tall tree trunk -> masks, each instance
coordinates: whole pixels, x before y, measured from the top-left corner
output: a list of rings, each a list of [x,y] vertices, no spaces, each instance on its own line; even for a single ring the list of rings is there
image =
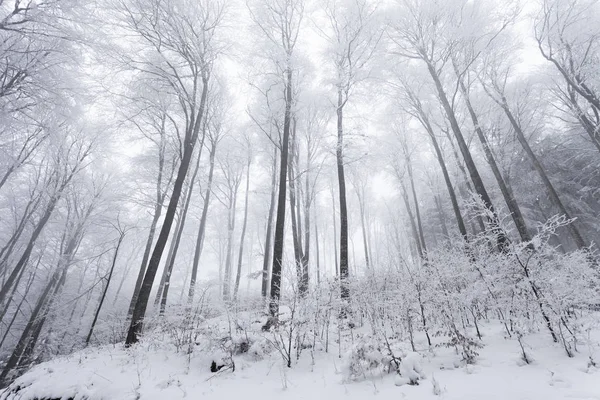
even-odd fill
[[[112,278],[118,255],[120,248],[125,236],[126,232],[127,231],[121,230],[120,233],[112,260],[111,267],[104,286],[103,291],[90,328],[89,332],[86,338],[85,345],[89,345],[96,324],[110,284]]]
[[[343,145],[343,108],[345,104],[341,86],[338,90],[337,117],[337,144],[336,148],[337,170],[339,190],[340,220],[340,255],[339,262],[341,298],[343,302],[348,302],[350,295],[350,290],[348,284],[349,271],[348,248],[348,216],[346,194],[346,186],[344,170]],[[342,310],[342,317],[345,317],[345,310]]]
[[[419,120],[427,132],[430,139],[439,164],[441,169],[451,202],[453,210],[459,231],[465,242],[468,242],[468,236],[465,223],[461,212],[456,194],[440,147],[428,117],[425,113],[420,103],[419,99],[414,99],[419,116]],[[455,153],[459,167],[462,167],[457,155]],[[480,218],[481,223],[483,223]]]
[[[500,223],[495,209],[485,187],[471,154],[467,144],[464,138],[453,110],[447,97],[437,71],[430,61],[426,58],[427,67],[436,87],[439,99],[446,114],[464,160],[477,194],[481,199],[486,207],[489,211],[488,219],[490,223],[492,231],[496,235],[497,247],[500,251],[504,251],[508,244],[508,239],[505,233],[500,227]]]
[[[42,197],[41,193],[28,201],[22,216],[17,225],[13,233],[0,252],[0,273],[5,274],[9,258],[11,256],[15,246],[27,226],[27,224],[31,219],[34,213],[37,209],[41,201]]]
[[[230,188],[231,192],[229,194],[228,225],[227,245],[224,271],[223,278],[222,294],[225,301],[229,301],[231,297],[231,281],[232,275],[233,253],[233,247],[237,202],[237,187]]]
[[[446,222],[446,218],[442,205],[440,198],[437,194],[434,194],[434,199],[439,220],[442,233],[445,239],[449,239],[449,234]]]
[[[365,218],[365,210],[364,197],[361,193],[364,188],[362,187],[356,187],[355,189],[357,196],[359,204],[359,208],[361,223],[361,227],[363,239],[363,243],[365,256],[365,264],[368,269],[370,266],[370,257]]]
[[[315,239],[316,261],[316,270],[317,284],[320,288],[321,280],[320,256],[320,247],[319,242],[320,240],[318,228],[318,222],[316,217],[316,215],[314,219],[315,233]]]
[[[158,172],[156,184],[156,198],[153,216],[142,260],[135,284],[134,290],[128,310],[127,320],[131,320],[137,299],[142,285],[154,239],[158,222],[160,218],[166,197],[166,188],[164,193],[162,187],[165,162],[165,139],[164,120],[163,118],[161,128],[161,140],[159,146],[159,159]],[[173,175],[171,171],[171,180]]]
[[[289,193],[289,199],[292,233],[294,257],[295,262],[296,278],[299,294],[303,295],[305,291],[302,280],[303,274],[302,270],[303,256],[303,250],[300,241],[301,233],[299,225],[299,215],[297,212],[299,207],[296,203],[296,178],[294,174],[296,166],[295,160],[296,156],[296,137],[295,120],[294,118],[291,136],[290,151],[291,151],[288,169]]]
[[[145,274],[146,268],[152,247],[157,226],[162,210],[164,202],[164,196],[163,201],[155,203],[155,209],[148,236],[142,260],[136,281],[133,294],[130,303],[128,310],[128,314],[127,320],[131,319],[143,280]]]
[[[283,134],[281,146],[281,159],[280,164],[279,187],[274,242],[273,261],[271,283],[271,297],[269,307],[269,313],[273,322],[277,322],[279,311],[279,303],[281,292],[281,275],[283,260],[284,237],[285,217],[285,208],[287,187],[286,183],[287,173],[290,131],[292,99],[292,71],[289,66],[286,71],[285,94],[285,108]]]
[[[416,246],[417,252],[420,259],[425,259],[425,253],[423,250],[421,241],[419,236],[419,232],[414,215],[411,208],[409,198],[404,184],[401,180],[402,195],[403,201],[408,214],[410,223],[411,229]]]
[[[408,158],[407,168],[408,172],[409,179],[413,200],[415,206],[415,210],[417,225],[419,233],[419,238],[421,242],[421,246],[425,257],[427,253],[427,248],[424,236],[424,233],[422,224],[419,204],[414,182],[412,167],[410,160],[410,158]]]
[[[271,190],[269,207],[266,230],[264,252],[261,287],[261,296],[266,299],[268,295],[269,285],[269,267],[271,260],[271,251],[273,218],[275,209],[276,194],[277,186],[277,147],[274,145],[273,158],[273,167],[271,181]]]
[[[531,235],[530,235],[520,208],[516,200],[512,194],[508,189],[503,177],[497,164],[491,149],[481,127],[477,116],[470,100],[468,90],[464,83],[462,78],[459,77],[459,86],[476,132],[484,151],[485,158],[492,170],[494,176],[500,189],[516,227],[522,241],[527,242],[531,241]],[[455,70],[459,76],[457,68],[455,65]]]
[[[52,197],[47,205],[44,213],[36,225],[34,230],[24,251],[8,278],[0,290],[0,305],[5,304],[7,294],[15,283],[16,280],[27,263],[39,236],[48,222],[62,193],[62,189],[60,192]]]
[[[241,275],[245,235],[246,234],[248,214],[249,195],[250,175],[250,171],[251,159],[249,159],[246,170],[246,188],[244,204],[244,214],[240,239],[238,258],[237,271],[234,289],[233,298],[235,302],[237,300]]]
[[[204,242],[209,205],[212,192],[212,188],[215,164],[215,158],[218,141],[214,139],[211,144],[211,148],[209,156],[209,169],[208,180],[204,198],[204,202],[198,231],[192,267],[192,271],[190,281],[190,286],[188,296],[188,302],[191,304],[194,298],[196,285],[198,268]]]
[[[184,182],[189,168],[202,121],[205,107],[208,88],[208,79],[203,77],[203,85],[200,105],[197,113],[193,117],[194,122],[190,124],[184,142],[183,156],[177,174],[172,193],[167,209],[164,221],[151,257],[141,286],[132,317],[126,340],[126,347],[138,341],[138,335],[142,332],[143,326],[143,319],[145,315],[153,284],[171,229]]]
[[[541,178],[552,201],[559,210],[567,219],[571,219],[570,213],[566,209],[553,185],[547,175],[541,163],[531,148],[519,124],[512,113],[504,96],[502,96],[500,105],[508,118],[516,134],[518,139],[529,159]],[[568,228],[578,248],[581,249],[586,247],[586,243],[578,229],[573,222],[568,227]]]
[[[461,161],[453,140],[448,130],[443,130],[443,131],[448,139],[452,149],[453,156],[462,175],[464,184],[469,194],[474,193],[468,174]],[[479,212],[475,217],[475,218],[479,227],[479,231],[484,232],[486,228],[483,219]],[[478,231],[473,222],[471,221],[472,230],[474,235],[476,235]],[[459,192],[463,198],[467,197],[459,187]]]
[[[332,221],[333,237],[334,243],[333,247],[334,247],[335,275],[339,279],[339,269],[338,250],[337,243],[338,245],[337,234],[337,229],[336,208],[334,190],[332,186],[331,188],[332,210]]]
[[[191,203],[193,191],[196,179],[200,166],[201,150],[204,144],[205,130],[203,130],[201,143],[198,145],[200,146],[197,158],[197,162],[193,173],[190,180],[185,200],[184,207],[180,220],[180,226],[176,230],[176,234],[173,253],[165,268],[166,273],[162,290],[161,295],[160,310],[160,314],[163,315],[166,307],[171,277],[184,229],[189,207]]]

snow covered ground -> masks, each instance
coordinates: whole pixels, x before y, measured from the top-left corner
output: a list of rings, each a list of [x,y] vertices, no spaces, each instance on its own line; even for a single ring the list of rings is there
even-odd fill
[[[552,343],[545,331],[528,336],[525,343],[534,361],[530,366],[521,361],[519,343],[514,339],[505,339],[500,324],[490,323],[483,328],[483,348],[479,349],[479,356],[475,365],[463,365],[452,348],[443,347],[410,355],[421,359],[412,362],[417,366],[421,366],[425,376],[417,386],[404,385],[397,386],[399,377],[394,373],[381,376],[368,376],[358,381],[347,380],[345,357],[339,358],[337,347],[331,347],[329,353],[315,350],[314,363],[308,349],[303,353],[301,359],[290,368],[285,367],[279,354],[274,351],[264,359],[256,362],[250,354],[235,356],[235,371],[225,370],[215,373],[210,372],[211,354],[195,351],[190,358],[182,352],[176,353],[158,340],[145,341],[127,350],[120,345],[92,348],[38,365],[14,382],[0,397],[4,399],[75,399],[147,400],[160,399],[259,399],[263,400],[306,399],[405,399],[416,400],[438,399],[483,400],[534,400],[575,399],[600,400],[600,369],[589,365],[590,346],[581,345],[575,358],[568,358],[561,347]]]

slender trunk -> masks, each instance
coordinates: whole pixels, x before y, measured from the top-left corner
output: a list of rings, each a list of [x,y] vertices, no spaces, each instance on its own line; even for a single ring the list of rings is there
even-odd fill
[[[424,237],[424,233],[422,224],[419,204],[415,187],[414,182],[412,167],[409,158],[407,167],[410,185],[414,203],[415,207],[415,211],[418,230],[422,248],[424,254],[427,255],[427,248],[426,243]]]
[[[532,164],[538,173],[544,184],[552,201],[559,210],[567,219],[571,219],[570,213],[566,209],[553,185],[547,175],[541,163],[531,148],[522,130],[520,125],[516,120],[509,108],[506,100],[503,96],[500,105],[508,118],[516,134],[519,141]],[[568,228],[578,248],[581,249],[586,247],[586,243],[578,229],[574,223],[569,223]]]
[[[452,149],[453,156],[462,175],[464,184],[466,188],[469,193],[474,193],[468,174],[461,161],[449,131],[443,130],[445,134],[448,139]],[[480,214],[478,213],[475,218],[477,221],[479,228],[481,232],[485,231],[485,224]],[[474,236],[478,232],[473,222],[471,222],[471,226]],[[461,191],[459,185],[459,192],[462,197],[466,197],[462,190]]]
[[[234,183],[234,186],[230,187],[229,200],[228,225],[228,229],[227,244],[224,274],[223,279],[223,288],[222,293],[224,301],[229,301],[231,296],[231,285],[233,257],[233,247],[237,202],[237,194],[238,188]]]
[[[269,283],[269,268],[271,260],[271,251],[273,219],[275,207],[277,184],[277,147],[274,147],[273,162],[273,167],[271,181],[271,190],[269,208],[267,221],[263,263],[262,276],[261,293],[262,297],[266,299],[268,295]]]
[[[121,245],[125,236],[126,231],[121,231],[114,253],[110,270],[104,286],[102,294],[97,308],[88,334],[86,338],[85,345],[89,345],[96,324],[110,284],[112,278],[118,255]]]
[[[435,193],[434,198],[435,204],[438,215],[439,220],[442,233],[445,239],[449,239],[449,234],[446,222],[446,218],[442,205],[441,201],[438,195],[436,194]]]
[[[500,251],[504,251],[508,244],[508,239],[506,235],[500,227],[500,223],[494,207],[473,159],[467,144],[463,136],[458,122],[444,90],[438,74],[433,65],[429,60],[425,60],[430,74],[435,84],[438,94],[440,100],[444,109],[464,160],[477,194],[481,199],[489,212],[488,218],[492,230],[496,236],[497,243],[497,247]]]
[[[599,134],[600,126],[590,120],[587,114],[583,111],[578,103],[575,91],[572,85],[567,84],[568,100],[570,107],[573,111],[577,119],[588,134],[592,142],[598,151],[600,151],[600,136]]]
[[[312,201],[310,183],[310,151],[307,149],[306,167],[305,176],[304,218],[304,249],[302,261],[302,287],[306,293],[309,287],[310,275],[309,267],[310,257],[310,249],[311,231],[310,227],[311,205]]]
[[[332,222],[334,245],[334,256],[335,266],[334,264],[335,270],[335,276],[339,278],[339,268],[338,253],[337,242],[338,244],[337,235],[337,231],[336,208],[334,190],[332,186],[331,188],[332,210]]]
[[[236,277],[233,297],[234,301],[237,300],[238,294],[241,275],[243,253],[245,236],[247,227],[248,212],[249,196],[250,172],[250,168],[251,160],[249,160],[247,165],[246,174],[246,188],[244,206],[244,215],[243,219],[238,258],[237,272]]]
[[[315,234],[315,239],[316,261],[316,270],[317,284],[320,288],[321,280],[320,257],[320,247],[319,242],[320,240],[318,228],[318,224],[316,216],[315,216],[314,220]]]
[[[341,86],[338,90],[337,117],[337,144],[336,148],[337,170],[339,190],[340,218],[340,252],[339,265],[341,298],[343,302],[347,302],[350,297],[350,292],[348,284],[349,271],[348,248],[348,216],[346,196],[346,186],[344,170],[343,147],[343,114],[344,100]],[[343,318],[345,313],[343,309],[342,316]]]
[[[410,203],[406,189],[403,183],[401,182],[402,191],[402,195],[403,201],[409,217],[410,227],[411,225],[411,231],[415,242],[418,255],[420,259],[425,259],[425,254],[422,247],[416,222],[411,208]]]
[[[285,207],[287,187],[286,182],[287,174],[290,130],[292,99],[292,70],[288,67],[286,71],[285,106],[283,134],[281,146],[281,154],[278,198],[275,228],[273,259],[270,296],[269,313],[274,323],[277,321],[279,312],[279,303],[281,291],[281,275],[283,260],[285,216]]]
[[[142,332],[143,326],[143,319],[145,315],[153,284],[171,229],[184,182],[189,168],[203,117],[208,87],[208,80],[203,78],[203,86],[200,104],[198,111],[195,116],[194,122],[190,124],[184,143],[183,155],[166,212],[165,219],[148,265],[136,303],[127,336],[126,343],[126,347],[138,341],[138,335]]]
[[[296,195],[296,183],[294,174],[295,166],[296,149],[295,124],[295,120],[294,120],[291,137],[290,150],[291,150],[290,159],[290,164],[288,167],[289,195],[289,199],[292,233],[294,257],[297,283],[300,295],[303,295],[305,291],[303,287],[302,280],[303,273],[302,272],[303,252],[300,240],[301,234],[299,226],[299,216],[297,212]]]
[[[470,100],[468,91],[462,79],[463,78],[459,78],[459,86],[477,135],[484,150],[485,158],[491,168],[495,178],[503,196],[521,239],[524,243],[532,240],[530,235],[520,208],[515,198],[508,189],[503,177],[497,164],[491,149],[481,127],[477,116]]]
[[[207,218],[211,195],[215,164],[215,158],[218,140],[213,140],[211,147],[209,158],[209,164],[210,162],[207,186],[205,193],[203,206],[196,243],[194,254],[188,299],[189,303],[192,303],[194,298],[197,279],[197,275],[200,258],[202,251],[204,242]]]
[[[161,124],[159,151],[158,157],[159,161],[158,166],[158,172],[156,184],[156,196],[154,212],[142,260],[135,284],[134,290],[127,313],[127,320],[131,320],[143,281],[155,236],[157,225],[163,209],[166,196],[166,189],[163,193],[162,187],[165,162],[165,148],[166,142],[165,133],[165,117],[162,116]],[[171,180],[173,176],[173,172],[171,172]]]
[[[1,349],[8,335],[11,331],[13,325],[17,317],[21,311],[23,304],[27,298],[29,292],[31,288],[33,282],[37,274],[38,268],[41,261],[41,257],[39,257],[36,267],[30,274],[29,278],[26,285],[25,291],[13,314],[12,318],[7,326],[2,338],[0,341],[0,347]]]
[[[197,162],[193,173],[190,180],[185,200],[184,207],[180,220],[180,226],[176,230],[176,234],[173,253],[165,268],[166,273],[162,290],[161,295],[160,310],[160,314],[163,315],[166,307],[171,277],[184,229],[189,207],[191,203],[193,191],[196,179],[200,166],[201,150],[204,144],[205,131],[203,131],[203,138],[200,144],[200,150],[197,157]]]
[[[459,205],[458,201],[442,152],[432,127],[428,117],[423,111],[421,107],[417,110],[420,114],[420,120],[427,132],[430,138],[432,144],[439,164],[441,169],[451,202],[453,210],[459,231],[465,242],[468,242],[468,236],[465,224]],[[459,166],[462,167],[462,165],[459,161],[457,153],[456,155]]]
[[[127,319],[130,320],[134,310],[141,287],[152,247],[157,226],[162,210],[164,202],[164,196],[163,200],[156,203],[153,217],[141,264],[137,277],[135,286],[128,310]]]
[[[29,201],[17,226],[13,234],[0,251],[0,273],[4,274],[6,271],[6,266],[14,248],[25,229],[33,214],[37,209],[42,198],[41,194],[40,194]]]
[[[362,187],[355,187],[359,204],[359,208],[361,223],[361,227],[363,239],[363,243],[365,256],[365,264],[368,269],[370,266],[370,257],[367,235],[366,231],[365,214],[365,210],[364,197],[361,195]]]
[[[39,236],[48,222],[60,197],[62,190],[51,198],[41,219],[37,222],[36,226],[24,251],[13,270],[0,290],[0,305],[5,304],[7,299],[6,296],[20,274],[22,269],[25,267]]]

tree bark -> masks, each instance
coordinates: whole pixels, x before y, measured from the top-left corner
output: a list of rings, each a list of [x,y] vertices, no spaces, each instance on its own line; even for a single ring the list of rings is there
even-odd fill
[[[570,213],[566,209],[554,187],[547,175],[541,163],[531,148],[519,124],[512,113],[504,96],[502,96],[500,104],[511,124],[517,136],[517,138],[534,167],[538,173],[547,190],[550,197],[559,210],[567,219],[571,219]],[[578,229],[573,223],[569,223],[568,228],[578,248],[581,249],[586,247],[586,243]]]
[[[188,302],[191,304],[194,298],[196,285],[197,275],[200,258],[202,251],[204,242],[207,218],[211,195],[215,164],[215,158],[218,141],[214,139],[211,144],[211,148],[209,158],[209,164],[210,162],[207,186],[205,193],[203,207],[198,231],[191,274],[190,285],[188,296]]]
[[[281,275],[283,260],[285,216],[285,208],[287,187],[286,180],[287,176],[290,130],[292,107],[292,71],[289,66],[286,71],[285,90],[285,104],[284,123],[281,147],[281,153],[279,183],[279,188],[276,218],[271,283],[269,311],[270,316],[275,323],[278,319],[281,290]]]
[[[461,77],[459,75],[459,86],[472,121],[473,125],[484,151],[485,158],[491,168],[495,178],[503,196],[521,239],[524,243],[532,240],[530,235],[520,208],[516,200],[512,194],[508,189],[503,177],[497,164],[491,149],[481,127],[476,113],[470,100],[468,91]],[[458,73],[456,65],[454,70]]]
[[[97,308],[88,334],[86,338],[85,345],[89,345],[96,324],[110,284],[112,278],[118,255],[120,248],[125,236],[126,231],[120,231],[120,235],[118,239],[108,276],[106,279],[106,283],[104,286],[102,294]]]
[[[249,195],[250,175],[250,171],[251,159],[249,159],[246,170],[246,186],[244,206],[244,214],[239,248],[237,270],[236,279],[235,281],[233,297],[234,301],[236,301],[238,297],[239,286],[241,277],[242,263],[244,244],[247,226],[248,213]]]
[[[470,152],[467,144],[463,136],[459,125],[453,110],[447,97],[437,71],[429,59],[423,59],[426,63],[428,70],[434,82],[439,98],[449,122],[468,170],[476,192],[483,202],[485,206],[489,211],[489,215],[488,219],[490,223],[492,231],[496,235],[497,247],[499,251],[504,251],[508,245],[508,239],[505,233],[500,227],[500,223],[497,214]]]
[[[262,297],[266,299],[268,295],[269,285],[269,266],[271,261],[272,245],[271,247],[272,239],[272,232],[273,220],[277,190],[277,147],[274,147],[273,156],[273,167],[271,181],[271,190],[269,208],[267,221],[265,242],[262,274],[261,291]]]
[[[344,170],[343,147],[343,107],[345,105],[341,86],[338,90],[337,117],[337,145],[336,150],[337,170],[339,190],[340,220],[340,255],[339,262],[340,284],[340,291],[342,302],[347,302],[350,297],[350,290],[348,284],[349,271],[348,248],[348,216],[346,196],[346,186]],[[346,310],[342,310],[342,317],[345,317]]]
[[[160,309],[160,315],[163,315],[166,307],[171,277],[179,247],[183,233],[188,212],[191,201],[196,178],[199,170],[201,154],[201,150],[204,144],[205,131],[204,129],[202,139],[200,144],[199,153],[197,157],[197,162],[193,173],[190,180],[181,217],[180,218],[178,229],[176,229],[176,234],[173,252],[172,256],[168,259],[168,263],[165,267],[165,272],[166,272],[162,290],[158,289],[161,294]]]
[[[203,85],[200,103],[197,113],[193,117],[193,121],[187,129],[186,136],[184,142],[183,156],[177,174],[172,193],[167,209],[164,221],[151,257],[141,286],[132,317],[126,340],[126,347],[138,341],[138,335],[142,332],[143,326],[143,320],[151,293],[152,287],[169,234],[171,229],[184,182],[190,165],[193,152],[197,139],[204,114],[204,111],[208,89],[208,78],[203,78]]]

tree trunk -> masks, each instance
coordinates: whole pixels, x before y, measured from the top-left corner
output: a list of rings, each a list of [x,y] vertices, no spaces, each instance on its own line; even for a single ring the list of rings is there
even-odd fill
[[[477,194],[481,199],[486,207],[489,211],[488,219],[492,230],[496,236],[497,243],[497,247],[500,251],[504,251],[508,244],[508,239],[505,233],[500,227],[499,220],[494,207],[473,159],[467,144],[462,134],[456,117],[444,90],[438,74],[433,65],[429,60],[425,60],[429,72],[435,84],[438,94],[440,100],[444,109],[464,160]]]
[[[149,232],[142,260],[136,281],[131,301],[128,309],[127,320],[131,319],[143,280],[151,250],[157,226],[162,210],[164,199],[163,197],[163,202],[156,202],[154,213]]]
[[[207,186],[205,193],[203,207],[198,231],[191,274],[190,285],[188,296],[188,302],[191,304],[194,298],[196,285],[197,275],[200,258],[202,251],[204,242],[207,218],[211,195],[215,164],[215,158],[218,141],[214,139],[211,144],[211,148],[209,158],[209,164],[210,162]]]
[[[227,253],[226,252],[225,267],[223,277],[223,286],[222,293],[224,301],[229,301],[231,297],[231,281],[232,275],[233,253],[233,247],[236,213],[238,188],[234,184],[234,187],[230,187],[229,200],[228,220]]]
[[[261,289],[261,296],[266,299],[268,295],[269,285],[269,267],[271,260],[272,229],[275,206],[277,185],[277,147],[274,147],[273,158],[273,168],[271,180],[271,190],[269,208],[267,221],[263,263]]]
[[[489,164],[506,203],[512,218],[522,241],[527,242],[531,241],[531,235],[530,235],[520,208],[516,200],[512,194],[508,189],[500,170],[495,160],[494,156],[481,127],[477,116],[470,100],[468,91],[462,79],[463,78],[459,78],[459,86],[476,132],[484,150],[485,159]]]
[[[302,245],[300,242],[300,238],[302,234],[299,225],[299,216],[297,208],[299,208],[296,203],[296,179],[294,175],[296,165],[295,161],[296,155],[296,124],[294,118],[291,136],[290,151],[291,151],[288,169],[289,193],[289,198],[293,246],[296,275],[296,279],[298,286],[298,291],[301,296],[304,294],[305,290],[303,286],[303,273],[302,269],[303,257],[303,252]]]
[[[244,214],[239,248],[238,259],[237,271],[234,289],[233,298],[235,302],[237,300],[241,275],[244,244],[245,237],[247,226],[248,212],[249,196],[250,170],[251,160],[250,158],[247,165],[246,174],[246,188],[244,206]]]
[[[343,147],[343,111],[344,103],[342,89],[341,86],[338,90],[337,117],[337,145],[336,149],[337,169],[339,192],[340,216],[340,256],[339,261],[340,283],[340,291],[342,302],[347,302],[350,296],[350,292],[348,284],[349,271],[348,248],[348,216],[346,196],[346,186],[344,170]],[[346,311],[342,310],[342,317],[345,316]]]
[[[188,211],[191,201],[196,178],[200,167],[201,150],[204,144],[205,129],[203,131],[203,137],[201,141],[195,168],[190,180],[182,214],[180,220],[180,224],[179,229],[176,229],[176,235],[173,253],[166,266],[166,273],[161,295],[160,311],[160,315],[163,315],[166,307],[168,297],[168,293],[170,285],[170,281],[176,258],[184,229]]]
[[[339,269],[338,250],[337,243],[338,245],[337,233],[337,229],[336,208],[334,190],[332,186],[331,188],[332,210],[332,220],[333,224],[332,225],[333,233],[334,247],[335,275],[339,279]]]
[[[165,219],[151,257],[141,286],[132,317],[126,340],[126,346],[136,343],[143,328],[143,321],[154,281],[166,243],[168,239],[181,193],[184,182],[189,168],[203,117],[208,87],[208,79],[204,78],[200,105],[194,121],[189,127],[184,142],[183,156],[177,174],[172,193],[167,209]]]
[[[107,278],[106,279],[106,283],[104,286],[102,294],[97,308],[88,334],[86,338],[85,345],[89,345],[91,339],[93,334],[93,331],[97,322],[103,304],[111,281],[118,256],[119,250],[124,239],[126,231],[120,231],[120,235],[118,239],[117,243],[113,257],[111,267]]]
[[[500,105],[507,116],[516,134],[519,141],[534,167],[540,176],[553,202],[559,210],[567,219],[571,219],[570,213],[567,210],[560,198],[553,185],[549,179],[541,163],[529,145],[525,137],[520,125],[516,120],[509,108],[506,100],[503,96]],[[578,248],[581,249],[586,247],[585,241],[574,223],[569,223],[568,228]]]
[[[418,199],[414,183],[413,173],[412,170],[412,166],[410,162],[410,158],[408,158],[407,168],[411,190],[415,207],[416,220],[419,233],[419,238],[421,242],[421,246],[425,257],[427,253],[427,248],[426,243],[424,237],[424,233],[420,213],[420,208],[418,203]]]

